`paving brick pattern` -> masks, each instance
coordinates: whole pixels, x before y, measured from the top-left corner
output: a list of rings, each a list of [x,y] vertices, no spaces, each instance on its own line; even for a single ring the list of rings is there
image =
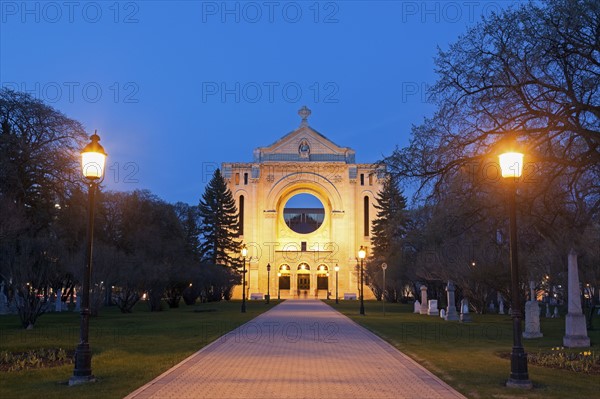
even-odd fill
[[[128,396],[132,399],[153,398],[245,398],[324,398],[328,399],[345,398],[465,398],[441,380],[387,343],[322,302],[315,300],[288,300],[215,341]]]

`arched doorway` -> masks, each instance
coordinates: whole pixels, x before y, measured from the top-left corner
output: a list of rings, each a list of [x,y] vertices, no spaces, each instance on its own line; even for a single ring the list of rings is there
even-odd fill
[[[291,271],[290,266],[286,264],[283,264],[279,266],[278,277],[278,289],[279,291],[284,290],[290,290],[291,286]]]
[[[299,263],[297,270],[297,284],[298,294],[306,297],[310,291],[310,266],[306,263]]]

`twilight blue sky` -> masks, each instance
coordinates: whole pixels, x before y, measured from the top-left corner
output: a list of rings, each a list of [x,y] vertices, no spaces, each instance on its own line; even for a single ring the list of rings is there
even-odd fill
[[[105,184],[112,190],[148,189],[169,202],[183,201],[196,204],[215,165],[225,161],[251,162],[253,148],[270,144],[299,125],[298,109],[305,104],[313,111],[308,124],[335,142],[356,149],[358,162],[371,162],[407,143],[411,125],[421,121],[434,110],[425,100],[425,88],[435,80],[433,60],[439,45],[443,50],[482,16],[516,2],[510,1],[258,1],[254,2],[168,1],[4,1],[0,2],[0,85],[29,92],[82,123],[90,133],[96,128],[109,155]]]

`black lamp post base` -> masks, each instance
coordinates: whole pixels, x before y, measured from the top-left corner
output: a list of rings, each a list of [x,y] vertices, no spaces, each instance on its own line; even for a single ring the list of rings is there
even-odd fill
[[[96,380],[95,376],[91,375],[87,376],[72,376],[69,380],[68,385],[71,386],[84,384],[89,383],[96,382]]]
[[[533,385],[531,381],[527,379],[525,380],[521,380],[509,378],[507,382],[506,383],[506,387],[510,388],[527,389],[532,389]]]

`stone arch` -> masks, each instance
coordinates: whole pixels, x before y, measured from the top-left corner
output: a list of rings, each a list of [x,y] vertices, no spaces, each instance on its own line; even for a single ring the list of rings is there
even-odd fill
[[[295,172],[282,177],[282,178],[273,184],[267,196],[266,207],[267,210],[276,210],[282,205],[282,201],[286,201],[294,195],[301,193],[306,193],[315,195],[323,204],[327,213],[334,211],[340,211],[343,209],[341,196],[335,185],[326,177],[314,172]]]

